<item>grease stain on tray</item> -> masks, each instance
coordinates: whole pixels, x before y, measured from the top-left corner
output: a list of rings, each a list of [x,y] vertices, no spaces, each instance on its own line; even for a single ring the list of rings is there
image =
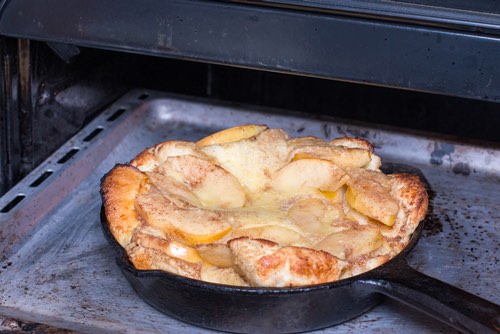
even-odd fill
[[[454,174],[462,175],[466,176],[470,175],[471,171],[471,170],[468,164],[467,163],[459,162],[454,165],[452,170]]]
[[[442,165],[443,163],[443,158],[447,155],[451,162],[451,157],[455,150],[455,145],[453,144],[443,143],[439,143],[435,142],[434,145],[433,150],[430,154],[430,163],[433,165]]]

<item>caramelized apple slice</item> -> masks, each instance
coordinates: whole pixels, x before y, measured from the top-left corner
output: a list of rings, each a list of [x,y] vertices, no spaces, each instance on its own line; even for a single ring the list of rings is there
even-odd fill
[[[249,237],[253,239],[263,239],[272,241],[283,246],[287,245],[302,246],[309,246],[309,241],[305,238],[299,233],[285,227],[277,225],[267,225],[265,226],[253,227],[241,229],[236,230],[232,231],[231,237],[234,238],[244,237]]]
[[[233,266],[233,256],[231,251],[229,247],[225,244],[209,243],[210,244],[197,245],[195,247],[200,257],[207,262],[218,267],[223,268],[228,268]]]
[[[354,209],[371,218],[381,222],[389,227],[394,224],[399,208],[397,201],[393,199],[390,193],[390,188],[386,187],[389,183],[387,177],[381,173],[376,172],[364,171],[360,177],[355,176],[350,178],[345,197],[348,204]]]
[[[287,193],[294,193],[309,188],[315,188],[328,191],[335,191],[345,184],[347,178],[347,174],[333,163],[327,160],[312,158],[306,158],[290,162],[278,171],[272,183],[273,188],[280,192]]]
[[[349,229],[331,234],[318,243],[314,248],[316,249],[325,251],[335,256],[340,259],[345,260],[349,258],[354,258],[373,251],[380,247],[383,244],[384,240],[379,230],[370,226],[364,226],[362,227]]]
[[[158,191],[153,190],[149,193],[137,196],[136,201],[136,209],[146,224],[162,230],[168,235],[183,243],[190,245],[205,243],[210,243],[220,239],[231,230],[231,225],[221,219],[220,215],[213,211],[198,209],[181,209],[165,197]]]
[[[268,128],[268,127],[264,125],[248,124],[246,125],[242,125],[226,129],[213,134],[202,139],[197,142],[196,145],[201,146],[205,146],[217,144],[223,144],[237,141],[253,137],[259,134]]]
[[[231,174],[222,168],[207,160],[190,155],[169,157],[161,167],[161,172],[175,180],[182,183],[190,189],[197,197],[204,207],[215,208],[235,208],[244,206],[246,199],[246,193],[237,179]]]

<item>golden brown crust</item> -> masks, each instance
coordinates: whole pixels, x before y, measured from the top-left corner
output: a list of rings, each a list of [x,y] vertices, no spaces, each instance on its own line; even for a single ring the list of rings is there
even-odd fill
[[[334,281],[338,279],[340,274],[339,262],[337,258],[326,252],[314,250],[315,249],[291,246],[286,246],[281,248],[273,254],[262,257],[257,262],[257,272],[264,284],[269,281],[274,281],[276,285],[289,286],[318,284],[319,283]]]
[[[127,246],[131,239],[133,230],[140,224],[139,218],[135,208],[135,199],[142,189],[141,186],[147,180],[146,175],[141,172],[136,168],[130,165],[126,165],[118,164],[103,178],[101,185],[101,192],[103,197],[105,214],[112,234],[123,247]]]
[[[391,193],[394,198],[398,200],[401,209],[396,220],[396,224],[390,232],[381,232],[387,237],[395,237],[397,236],[403,238],[411,235],[420,222],[425,218],[428,207],[428,196],[425,188],[419,177],[415,175],[400,173],[402,174],[394,174],[390,175],[392,186]]]
[[[280,287],[315,284],[337,280],[339,277],[341,269],[337,258],[326,252],[315,250],[308,248],[292,246],[280,247],[277,243],[262,239],[253,239],[246,237],[229,240],[228,244],[234,255],[235,264],[237,268],[247,281],[256,286],[271,286]]]

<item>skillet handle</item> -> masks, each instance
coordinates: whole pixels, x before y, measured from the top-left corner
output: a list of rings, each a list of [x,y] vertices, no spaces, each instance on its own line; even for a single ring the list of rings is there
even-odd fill
[[[465,333],[500,333],[500,306],[460,289],[419,272],[410,267],[405,258],[400,258],[374,270],[357,282],[370,285],[370,290],[374,290],[413,307]]]

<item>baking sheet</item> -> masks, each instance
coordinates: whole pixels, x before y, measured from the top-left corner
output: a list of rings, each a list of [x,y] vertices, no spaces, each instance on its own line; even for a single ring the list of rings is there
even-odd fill
[[[378,129],[281,111],[219,103],[137,89],[126,94],[0,199],[0,300],[0,319],[9,317],[87,333],[166,333],[208,333],[212,331],[185,324],[160,313],[141,300],[128,284],[115,263],[114,254],[103,236],[99,221],[100,198],[99,193],[100,178],[116,164],[128,161],[145,148],[168,139],[196,140],[225,127],[245,123],[262,123],[286,129],[291,136],[315,135],[327,139],[345,135],[364,137],[372,142],[383,161],[404,163],[420,168],[432,187],[430,219],[421,239],[409,258],[410,264],[417,270],[500,304],[498,260],[500,180],[500,147],[464,144],[460,142],[392,129]],[[362,332],[367,333],[391,333],[456,332],[447,326],[396,301],[388,300],[369,312],[349,322],[317,332],[322,333]]]

